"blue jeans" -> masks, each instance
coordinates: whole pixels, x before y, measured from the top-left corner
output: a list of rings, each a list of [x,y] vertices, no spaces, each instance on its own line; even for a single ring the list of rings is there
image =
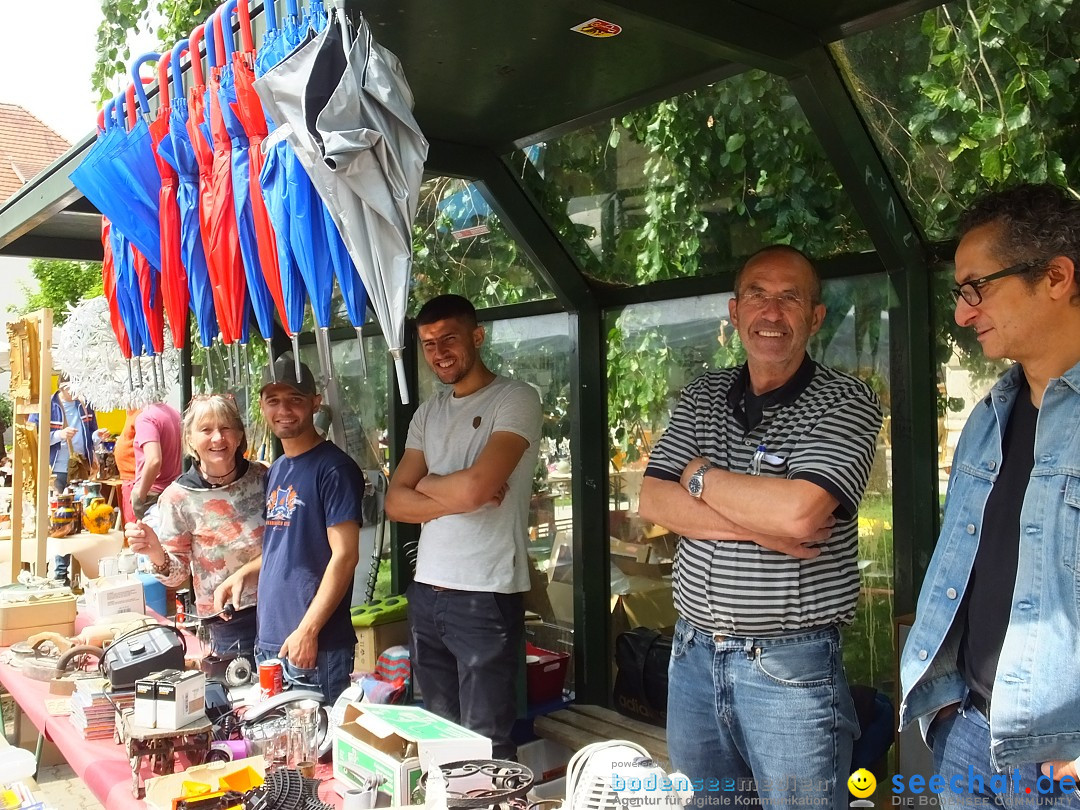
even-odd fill
[[[514,759],[517,749],[511,738],[511,731],[517,715],[517,681],[521,663],[524,622],[523,595],[438,589],[415,581],[408,589],[410,628],[410,651],[414,677],[420,687],[426,708],[435,714],[490,738],[495,759]]]
[[[997,771],[990,762],[990,732],[988,719],[966,700],[962,705],[948,711],[932,724],[928,737],[933,753],[936,772],[944,778],[946,787],[939,797],[941,808],[999,807],[1018,808],[1045,806],[1080,808],[1080,799],[1075,792],[1063,793],[1059,784],[1042,775],[1037,762]],[[949,786],[953,780],[960,793]]]
[[[277,648],[271,650],[255,645],[255,658],[257,664],[273,658],[280,658],[283,666],[284,681],[294,687],[319,691],[325,696],[327,703],[332,705],[349,685],[354,657],[354,647],[328,650],[319,649],[315,667],[310,669],[294,667],[286,658],[279,656]]]
[[[850,773],[852,741],[858,734],[856,716],[842,664],[839,631],[834,627],[770,638],[714,637],[681,620],[677,622],[670,663],[667,726],[671,765],[690,779],[699,800],[728,804],[761,798],[765,806],[791,806],[796,799],[818,806],[838,808],[848,806],[847,780]]]
[[[256,636],[256,607],[250,607],[238,611],[228,620],[217,618],[207,621],[210,638],[210,645],[213,653],[218,656],[235,655],[253,656]]]

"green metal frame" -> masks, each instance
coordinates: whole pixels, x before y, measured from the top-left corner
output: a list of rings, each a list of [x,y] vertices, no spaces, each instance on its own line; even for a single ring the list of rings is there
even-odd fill
[[[555,298],[483,311],[482,319],[517,318],[562,311],[569,313],[572,345],[572,383],[576,398],[572,422],[576,663],[578,699],[604,704],[610,700],[610,650],[608,560],[608,467],[605,312],[632,304],[728,292],[733,273],[668,281],[635,288],[593,287],[505,158],[504,152],[563,134],[753,67],[786,77],[870,235],[877,253],[832,257],[818,263],[825,279],[887,272],[899,304],[890,312],[894,504],[895,612],[910,611],[937,533],[936,394],[929,264],[947,260],[950,245],[926,245],[824,43],[937,5],[930,0],[865,0],[815,9],[798,0],[670,0],[662,5],[641,0],[556,0],[549,11],[559,19],[537,19],[544,8],[496,8],[479,0],[464,0],[452,9],[433,7],[434,22],[445,21],[438,38],[416,37],[416,25],[433,23],[411,18],[393,0],[369,0],[363,10],[376,26],[385,21],[385,41],[419,79],[418,115],[446,112],[446,121],[420,121],[433,136],[427,169],[432,173],[471,179],[485,187],[492,207],[553,292]],[[535,102],[552,104],[539,113],[511,95],[513,76],[535,69],[527,54],[515,52],[512,37],[491,37],[491,53],[460,53],[460,63],[442,64],[443,52],[500,28],[516,14],[537,40],[528,22],[539,21],[547,32],[595,16],[616,20],[626,29],[622,40],[587,43],[605,54],[604,73],[590,76],[583,99],[562,99],[558,83],[537,87]],[[89,136],[0,209],[0,252],[100,260],[102,247],[96,237],[65,239],[60,247],[40,226],[56,218],[55,234],[64,231],[63,213],[86,210],[67,175],[86,153],[93,138]],[[641,71],[627,41],[654,44],[653,58],[671,57],[663,73],[630,89],[623,87],[622,69]],[[402,406],[392,383],[389,424],[392,465],[400,459],[415,403]],[[418,537],[418,527],[392,523],[394,590],[403,591],[410,579],[403,544]],[[433,97],[430,90],[440,74],[497,77],[459,98]],[[449,142],[455,120],[475,109],[490,110],[491,128],[472,123],[462,130],[472,143]],[[405,360],[413,393],[417,390],[417,345],[411,328],[407,335]],[[191,349],[183,352],[184,400],[191,398]],[[332,329],[331,339],[352,339],[352,328]],[[277,333],[270,348],[275,356],[288,346]],[[582,65],[577,40],[566,65]],[[364,336],[379,334],[378,325],[368,324]],[[253,15],[258,18],[262,3],[254,2]],[[601,100],[590,109],[582,100]]]
[[[899,304],[890,313],[893,485],[894,615],[911,612],[937,533],[937,424],[933,334],[929,328],[931,303],[927,252],[919,232],[827,49],[819,48],[800,59],[804,74],[791,80],[792,89],[823,146],[873,242],[895,288]]]

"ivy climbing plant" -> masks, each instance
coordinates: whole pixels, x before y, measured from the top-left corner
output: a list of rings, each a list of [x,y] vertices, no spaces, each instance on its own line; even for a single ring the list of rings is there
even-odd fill
[[[102,0],[103,18],[96,35],[96,59],[91,78],[92,85],[102,103],[115,95],[126,83],[127,70],[133,56],[129,44],[133,35],[145,32],[156,33],[159,48],[170,49],[180,39],[186,38],[191,29],[208,18],[211,13],[220,3],[215,0],[158,0],[152,3],[148,0]]]

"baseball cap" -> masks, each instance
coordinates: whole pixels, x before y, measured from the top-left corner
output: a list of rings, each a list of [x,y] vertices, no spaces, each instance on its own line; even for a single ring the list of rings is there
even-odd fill
[[[263,372],[260,394],[269,386],[277,384],[287,385],[306,395],[313,396],[317,395],[315,379],[309,367],[305,363],[300,363],[300,376],[297,380],[296,367],[291,353],[287,353],[277,358],[272,367],[266,367]]]

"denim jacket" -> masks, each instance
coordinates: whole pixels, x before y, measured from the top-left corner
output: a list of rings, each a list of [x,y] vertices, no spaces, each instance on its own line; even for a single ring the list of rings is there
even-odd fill
[[[1047,385],[1038,416],[1032,471],[1021,510],[1019,558],[1009,620],[994,683],[990,713],[991,759],[998,769],[1055,759],[1070,760],[1080,755],[1080,469],[1080,363]],[[982,529],[983,512],[1002,460],[1002,438],[1021,383],[1022,368],[1014,364],[973,410],[954,454],[942,530],[919,597],[916,617],[899,664],[903,695],[900,716],[901,729],[918,718],[924,735],[938,708],[964,699],[967,689],[956,663],[963,626],[954,621],[968,583]]]

